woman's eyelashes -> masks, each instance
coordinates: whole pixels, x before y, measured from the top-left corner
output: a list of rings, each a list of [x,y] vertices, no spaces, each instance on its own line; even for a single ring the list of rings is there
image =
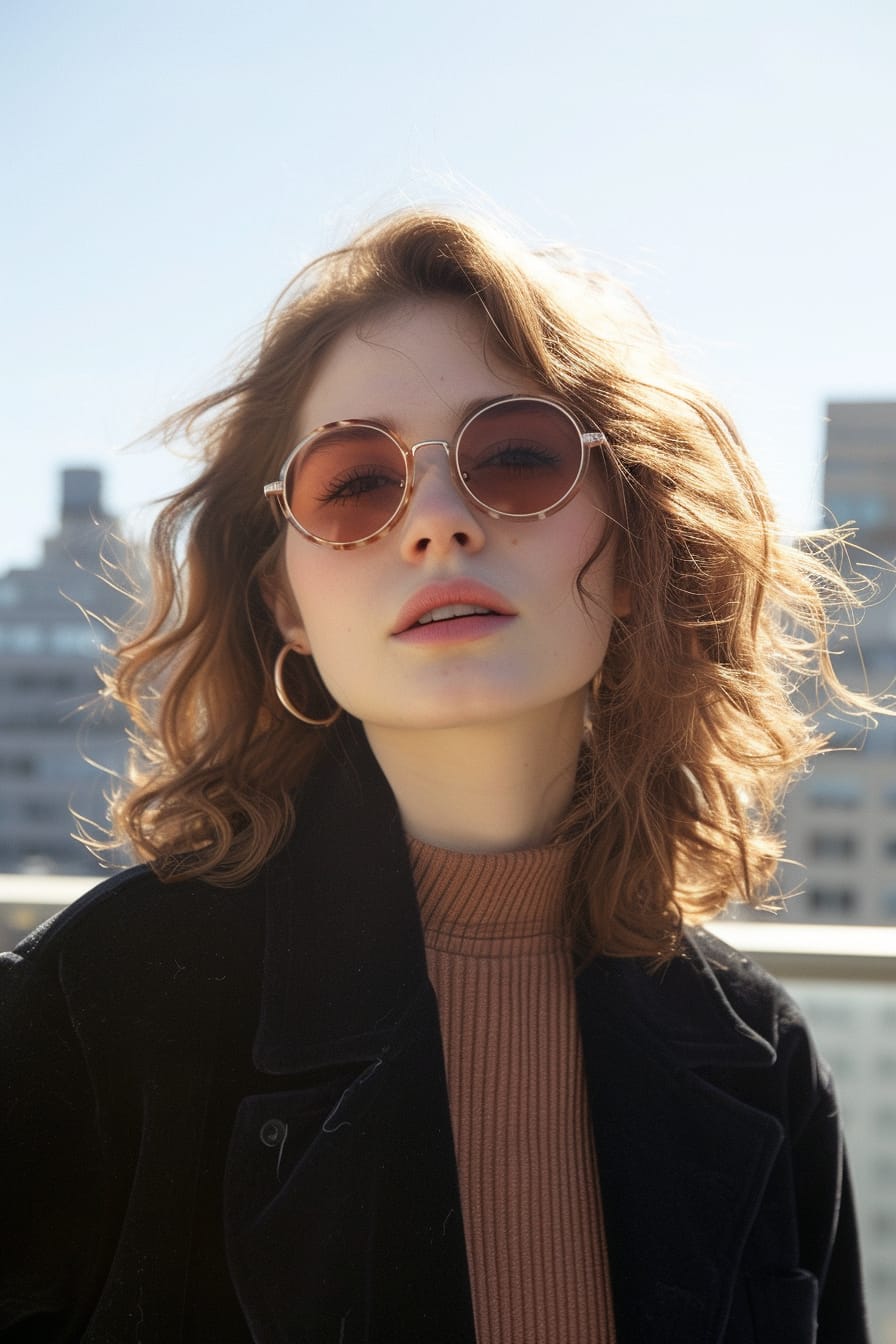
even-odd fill
[[[348,504],[362,496],[375,492],[396,491],[400,494],[404,487],[404,477],[388,473],[378,464],[365,467],[356,466],[325,484],[323,492],[316,500],[317,505],[326,506],[332,504]]]

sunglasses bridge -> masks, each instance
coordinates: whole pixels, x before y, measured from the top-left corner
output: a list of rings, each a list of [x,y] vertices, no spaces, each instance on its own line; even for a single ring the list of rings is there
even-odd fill
[[[416,454],[419,449],[432,446],[443,448],[450,464],[454,466],[458,473],[464,475],[460,471],[460,465],[456,453],[449,441],[441,440],[424,440],[412,445],[403,445],[405,453],[410,455],[411,463],[411,477],[407,483],[408,489],[412,489],[414,482],[414,470],[416,462]]]
[[[416,483],[416,455],[418,450],[425,447],[439,447],[445,451],[449,464],[463,482],[469,479],[468,473],[462,472],[456,448],[451,442],[444,440],[425,440],[409,445],[398,443],[404,457],[410,456],[410,471],[404,482],[405,494],[400,507],[380,532],[372,535],[371,540],[394,525],[407,508]],[[468,491],[459,491],[460,497],[465,500],[471,500],[490,516],[497,519],[503,516],[501,512],[493,509]]]

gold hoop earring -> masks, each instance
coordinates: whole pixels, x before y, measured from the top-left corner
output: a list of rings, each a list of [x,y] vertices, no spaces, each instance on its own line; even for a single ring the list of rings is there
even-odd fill
[[[285,688],[283,681],[283,666],[285,659],[290,652],[304,653],[298,645],[285,643],[281,649],[274,664],[273,675],[276,694],[283,707],[295,718],[308,725],[325,727],[331,725],[339,716],[342,712],[342,707],[338,705],[333,713],[322,719],[314,719],[299,711],[292,702]]]

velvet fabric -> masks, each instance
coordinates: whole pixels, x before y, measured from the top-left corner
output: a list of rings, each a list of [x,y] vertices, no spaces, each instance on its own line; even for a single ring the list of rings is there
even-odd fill
[[[165,886],[143,867],[109,880],[2,957],[3,1183],[0,1337],[4,1342],[284,1344],[475,1344],[470,1292],[436,1001],[428,980],[417,905],[395,802],[358,726],[349,724],[330,736],[327,756],[303,794],[291,843],[242,889],[221,889],[196,880]],[[692,932],[679,958],[657,975],[633,959],[596,958],[576,979],[619,1344],[861,1344],[866,1341],[854,1217],[831,1083],[793,1003],[763,971],[707,933]]]

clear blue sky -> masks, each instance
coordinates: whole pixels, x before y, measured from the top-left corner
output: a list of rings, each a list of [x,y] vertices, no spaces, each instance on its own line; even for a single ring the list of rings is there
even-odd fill
[[[0,9],[0,118],[7,134],[0,240],[3,269],[1,438],[6,472],[0,499],[0,570],[36,559],[39,538],[54,527],[59,467],[97,463],[106,473],[108,505],[123,513],[176,486],[184,468],[160,449],[121,450],[166,413],[207,388],[295,268],[366,221],[406,201],[468,201],[520,222],[532,237],[572,243],[628,280],[677,340],[684,362],[732,406],[789,523],[815,523],[826,398],[896,398],[894,159],[896,8],[889,0],[755,0],[751,3],[561,0],[550,3],[308,3],[157,0],[151,5],[104,0],[5,0]]]

